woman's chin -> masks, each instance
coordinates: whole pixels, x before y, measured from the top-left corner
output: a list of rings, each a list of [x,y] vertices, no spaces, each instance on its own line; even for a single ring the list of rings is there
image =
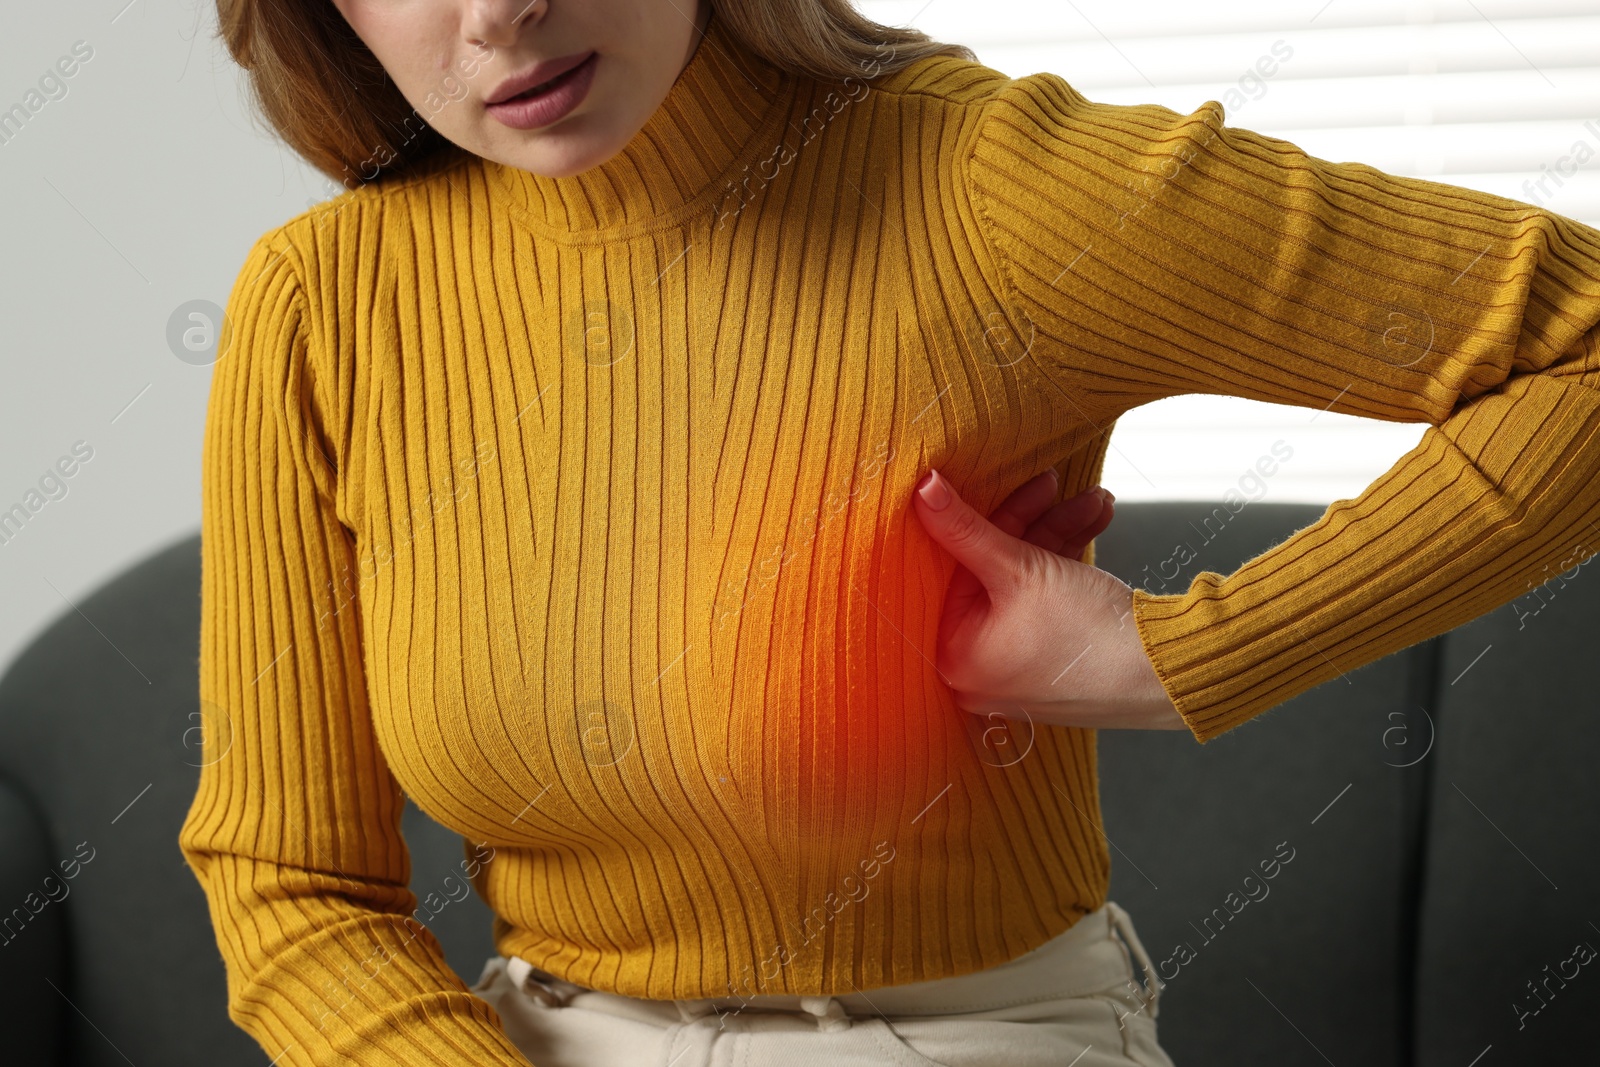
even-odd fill
[[[466,146],[472,151],[507,165],[549,178],[565,178],[599,166],[619,153],[628,140],[596,129],[597,123],[580,123],[563,123],[548,132],[539,132],[520,144],[505,145],[503,135],[494,139],[499,143],[489,146]],[[580,120],[590,116],[573,116]]]

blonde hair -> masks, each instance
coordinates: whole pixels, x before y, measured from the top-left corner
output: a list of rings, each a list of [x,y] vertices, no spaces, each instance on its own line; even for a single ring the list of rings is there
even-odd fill
[[[410,104],[330,0],[217,0],[220,36],[234,60],[247,72],[253,109],[292,150],[318,171],[347,187],[397,176],[450,145]],[[861,15],[849,0],[706,0],[732,36],[756,54],[784,71],[825,81],[884,76],[930,55],[976,59],[966,46],[936,42],[917,29],[881,25]]]

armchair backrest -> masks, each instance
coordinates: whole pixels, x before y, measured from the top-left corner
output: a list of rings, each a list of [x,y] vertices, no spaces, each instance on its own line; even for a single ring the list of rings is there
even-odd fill
[[[1463,1065],[1491,1044],[1514,1062],[1561,1061],[1560,1051],[1595,1045],[1600,966],[1552,981],[1583,939],[1600,948],[1600,812],[1600,701],[1595,700],[1600,581],[1584,567],[1562,584],[1300,696],[1202,747],[1184,733],[1101,732],[1099,744],[1104,819],[1114,862],[1111,896],[1128,908],[1168,983],[1160,1019],[1163,1040],[1181,1065],[1317,1062],[1311,1043],[1336,1063]],[[0,1014],[9,1047],[30,1049],[22,1062],[185,1067],[269,1062],[226,1014],[224,973],[203,896],[175,844],[198,774],[199,543],[193,536],[151,556],[61,615],[11,665],[0,686],[0,908],[29,911],[0,948]],[[1163,577],[1177,591],[1200,569],[1226,573],[1321,516],[1320,506],[1252,503],[1222,525],[1205,504],[1124,504],[1096,546],[1097,564],[1135,585]],[[461,977],[471,984],[492,949],[489,911],[475,896],[448,906],[431,925]],[[408,805],[404,824],[419,898],[462,858],[461,839]],[[1183,540],[1198,554],[1174,579],[1161,567]],[[1540,1006],[1525,982],[1544,982],[1541,1010],[1518,1016],[1511,1005]]]

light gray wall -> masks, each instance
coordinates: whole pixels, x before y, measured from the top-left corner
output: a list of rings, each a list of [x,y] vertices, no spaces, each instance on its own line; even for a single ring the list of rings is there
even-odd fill
[[[222,306],[254,239],[327,195],[330,184],[252,123],[239,70],[215,38],[215,0],[81,0],[71,4],[10,3],[0,34],[0,118],[82,41],[94,52],[47,100],[0,152],[0,512],[25,502],[47,472],[81,440],[94,454],[0,551],[0,670],[41,627],[123,567],[198,530],[200,445],[212,368],[180,360],[168,338],[170,322],[193,300]],[[1600,123],[1600,71],[1594,60],[1600,0],[1307,0],[1238,0],[1198,6],[1187,0],[1082,0],[1067,6],[1049,0],[857,0],[867,15],[973,45],[981,60],[1007,73],[1057,70],[1095,100],[1161,103],[1183,110],[1226,96],[1274,39],[1291,42],[1296,56],[1229,121],[1291,140],[1315,153],[1515,197]],[[1271,481],[1271,499],[1322,503],[1356,495],[1418,441],[1422,428],[1223,397],[1185,396],[1145,406],[1120,419],[1103,481],[1123,500],[1217,498],[1280,437],[1295,455]],[[1600,158],[1564,183],[1548,207],[1592,224],[1600,222]]]
[[[258,236],[324,196],[323,178],[277,145],[249,117],[242,74],[217,38],[213,0],[96,0],[86,3],[8,3],[0,43],[0,112],[31,103],[39,109],[0,147],[0,464],[0,512],[24,503],[59,459],[93,449],[86,464],[66,463],[65,496],[48,500],[0,550],[0,670],[39,630],[125,566],[199,529],[199,450],[212,367],[179,360],[168,342],[169,318],[190,300],[224,305],[247,250]],[[72,77],[61,77],[56,63],[65,56]]]

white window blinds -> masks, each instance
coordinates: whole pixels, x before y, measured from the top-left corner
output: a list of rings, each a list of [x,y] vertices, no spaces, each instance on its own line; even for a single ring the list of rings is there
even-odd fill
[[[858,8],[879,22],[914,25],[938,39],[966,43],[988,65],[1013,76],[1051,70],[1092,99],[1114,103],[1158,103],[1185,113],[1212,99],[1224,102],[1230,124],[1289,140],[1322,159],[1363,162],[1392,173],[1426,178],[1517,198],[1600,227],[1600,0],[1239,0],[1209,4],[1163,0],[984,0],[858,0]],[[1120,420],[1104,478],[1120,499],[1215,499],[1278,438],[1296,452],[1273,481],[1271,498],[1325,503],[1358,494],[1417,441],[1423,429],[1229,398],[1179,397],[1142,407]]]

